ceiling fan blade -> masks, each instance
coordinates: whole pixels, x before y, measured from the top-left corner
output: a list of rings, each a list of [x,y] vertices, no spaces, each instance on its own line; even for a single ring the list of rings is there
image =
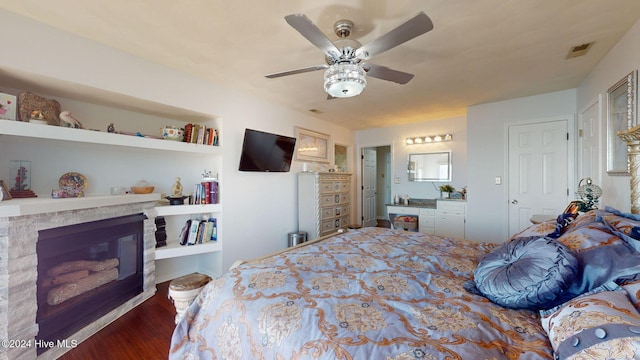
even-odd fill
[[[339,57],[340,51],[314,23],[304,14],[292,14],[285,17],[286,22],[303,35],[303,36],[327,55],[334,58]]]
[[[387,67],[379,65],[367,63],[362,65],[367,75],[376,78],[393,82],[400,84],[405,84],[409,82],[414,76],[413,74],[391,69]]]
[[[359,48],[356,52],[356,56],[361,59],[369,59],[374,56],[390,49],[427,32],[433,29],[433,24],[431,20],[424,12],[420,12],[419,14],[386,34]]]
[[[282,72],[265,75],[265,77],[270,78],[276,78],[285,76],[292,75],[309,72],[326,69],[330,66],[325,64],[323,65],[319,65],[303,68],[286,71]]]

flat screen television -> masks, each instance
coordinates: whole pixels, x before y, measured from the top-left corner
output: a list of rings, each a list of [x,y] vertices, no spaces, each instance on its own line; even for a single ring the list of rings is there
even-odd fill
[[[293,155],[295,148],[296,138],[264,132],[250,129],[246,129],[245,132],[242,150],[239,167],[239,171],[270,172],[288,172],[290,169]]]

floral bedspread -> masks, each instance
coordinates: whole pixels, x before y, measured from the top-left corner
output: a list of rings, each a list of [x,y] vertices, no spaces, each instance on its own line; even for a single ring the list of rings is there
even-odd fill
[[[538,314],[530,311],[505,309],[463,289],[463,283],[471,279],[478,260],[497,246],[404,231],[379,228],[364,228],[355,230],[255,262],[242,265],[209,283],[189,309],[187,315],[177,326],[173,334],[170,351],[170,359],[467,359],[553,359],[552,350]]]

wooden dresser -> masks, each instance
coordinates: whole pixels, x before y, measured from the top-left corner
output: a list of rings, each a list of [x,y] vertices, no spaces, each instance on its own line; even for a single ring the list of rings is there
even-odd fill
[[[298,174],[298,230],[307,232],[307,239],[312,240],[335,232],[341,228],[346,228],[350,222],[351,208],[351,174],[347,173],[319,172],[304,172]]]

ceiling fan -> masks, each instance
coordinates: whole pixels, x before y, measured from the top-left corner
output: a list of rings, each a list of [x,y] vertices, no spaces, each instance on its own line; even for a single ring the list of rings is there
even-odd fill
[[[293,14],[285,17],[286,22],[299,32],[309,41],[325,53],[325,64],[292,70],[266,75],[267,78],[275,78],[325,69],[324,80],[324,88],[330,98],[338,97],[342,98],[355,96],[361,93],[367,85],[366,75],[400,84],[407,84],[415,75],[391,69],[387,67],[367,62],[372,57],[425,33],[433,29],[433,23],[426,14],[420,12],[416,16],[382,36],[363,46],[356,40],[348,39],[353,27],[353,22],[349,20],[339,20],[334,25],[335,33],[340,38],[332,43],[327,37],[305,14]]]

